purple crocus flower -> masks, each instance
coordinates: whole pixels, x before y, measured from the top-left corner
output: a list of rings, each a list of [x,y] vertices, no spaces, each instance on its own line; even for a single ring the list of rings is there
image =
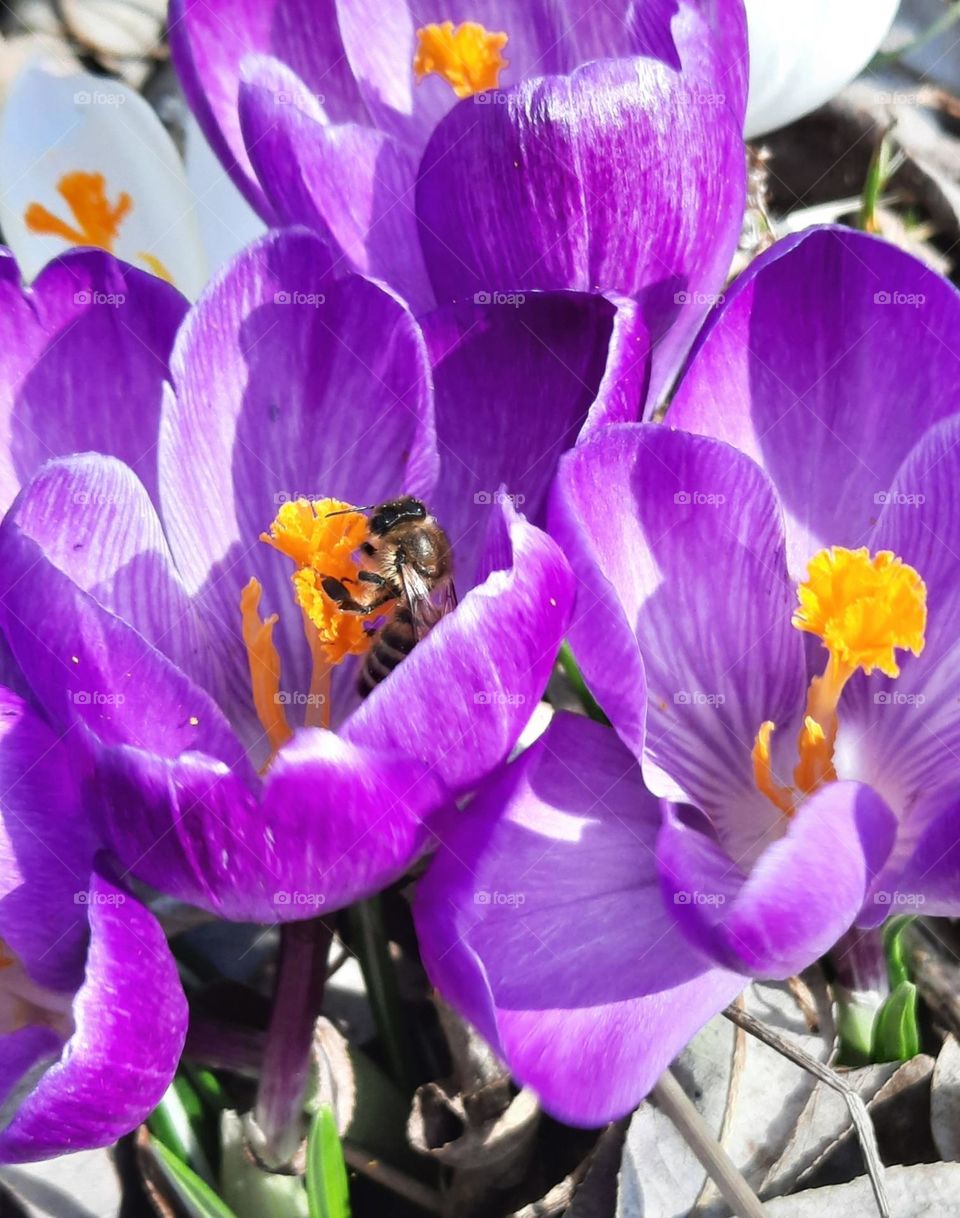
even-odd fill
[[[304,224],[322,234],[345,267],[390,282],[419,314],[438,301],[549,289],[622,292],[639,300],[657,347],[654,368],[657,390],[670,377],[726,274],[740,229],[744,191],[743,122],[747,76],[746,30],[741,0],[656,0],[608,5],[480,0],[431,8],[419,2],[240,0],[211,7],[202,0],[176,0],[171,9],[171,45],[184,90],[201,126],[230,174],[268,224]]]
[[[32,708],[9,691],[0,691],[0,1080],[4,1109],[0,1138],[0,1163],[36,1160],[75,1150],[107,1145],[142,1122],[163,1095],[176,1069],[186,1030],[187,1008],[174,963],[157,920],[95,859],[95,842],[75,766],[66,746]]]
[[[960,326],[960,298],[952,286],[911,257],[875,238],[828,228],[784,240],[756,261],[711,317],[668,417],[672,426],[627,423],[596,432],[561,460],[550,520],[580,579],[570,641],[612,728],[564,715],[516,762],[490,779],[468,810],[438,828],[443,845],[421,888],[416,918],[428,971],[442,993],[475,1022],[550,1111],[574,1123],[597,1124],[635,1107],[685,1042],[751,978],[786,978],[814,961],[854,924],[871,925],[900,907],[954,915],[960,908],[956,751],[960,720],[954,680],[960,580],[956,487],[960,484],[960,401],[952,339]]]
[[[24,488],[0,529],[0,619],[19,683],[59,731],[68,733],[91,763],[85,794],[100,836],[124,873],[223,916],[267,920],[302,917],[357,900],[396,878],[429,843],[433,818],[505,759],[543,690],[570,616],[573,578],[556,543],[537,527],[559,454],[582,434],[638,415],[649,347],[634,307],[574,293],[532,294],[516,309],[471,302],[439,310],[419,325],[395,295],[358,275],[333,276],[327,246],[313,233],[289,230],[270,235],[235,260],[192,308],[176,337],[158,424],[145,418],[141,451],[157,453],[155,494],[119,459],[94,453],[49,461]],[[296,599],[303,581],[332,572],[333,552],[293,566],[289,558],[332,518],[296,502],[333,497],[348,504],[372,504],[402,493],[422,495],[452,538],[460,603],[360,706],[354,690],[355,660],[333,668],[306,598]],[[69,361],[56,375],[67,382],[80,371]],[[261,540],[272,529],[277,548]]]

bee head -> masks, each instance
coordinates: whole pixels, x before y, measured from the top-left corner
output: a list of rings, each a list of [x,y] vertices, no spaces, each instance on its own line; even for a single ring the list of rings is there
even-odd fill
[[[377,536],[384,536],[401,524],[425,520],[428,514],[425,505],[411,496],[383,503],[375,508],[369,522],[370,532]]]

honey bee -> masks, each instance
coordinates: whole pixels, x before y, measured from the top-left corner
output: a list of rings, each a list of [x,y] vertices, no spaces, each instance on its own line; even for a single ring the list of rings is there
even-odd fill
[[[345,584],[354,582],[324,576],[321,587],[341,612],[367,615],[381,608],[390,616],[375,632],[358,677],[358,690],[364,698],[395,669],[432,627],[458,604],[453,581],[452,547],[444,531],[420,500],[407,496],[361,511],[370,511],[367,537],[360,547],[363,564],[356,581],[370,590],[364,595],[352,593]]]

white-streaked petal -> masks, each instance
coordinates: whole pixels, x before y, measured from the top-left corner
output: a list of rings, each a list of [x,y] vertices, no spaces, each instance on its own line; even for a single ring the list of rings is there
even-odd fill
[[[900,0],[746,0],[750,55],[750,81],[746,123],[746,138],[752,138],[783,126],[804,115],[830,99],[865,67],[889,30]]]
[[[26,280],[32,279],[45,263],[72,245],[99,245],[134,265],[166,276],[189,298],[200,294],[208,276],[197,220],[179,153],[155,113],[141,96],[120,83],[82,72],[68,71],[57,61],[36,61],[26,65],[14,83],[0,117],[0,219],[5,240],[14,251]],[[110,209],[116,209],[125,193],[130,199],[125,211],[97,234],[63,197],[64,179],[77,174],[102,175],[102,193]],[[39,216],[34,209],[34,224],[27,224],[27,213],[33,204],[48,212],[39,227],[50,229],[52,216],[67,226],[61,234],[36,232]],[[87,189],[95,189],[95,178],[86,179]]]
[[[193,115],[189,113],[185,129],[185,157],[187,181],[191,191],[211,275],[245,246],[266,233],[267,227],[238,190],[209,145]]]

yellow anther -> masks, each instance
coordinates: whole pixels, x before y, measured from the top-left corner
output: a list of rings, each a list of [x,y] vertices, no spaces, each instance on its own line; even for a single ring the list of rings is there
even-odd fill
[[[911,650],[917,656],[923,650],[926,621],[926,587],[917,572],[888,550],[871,556],[866,547],[854,551],[834,546],[815,555],[808,565],[808,579],[798,586],[799,607],[793,617],[794,627],[819,636],[839,666],[871,674],[875,668],[892,678],[899,675],[895,649]]]
[[[73,223],[65,221],[37,202],[30,203],[24,212],[24,221],[29,231],[39,235],[57,236],[73,245],[93,246],[114,254],[121,226],[133,208],[133,201],[128,192],[121,192],[113,205],[108,200],[104,176],[100,173],[77,171],[64,174],[57,183],[57,190],[66,203],[73,217]],[[137,255],[154,274],[172,283],[172,277],[162,262],[152,254],[141,252]]]
[[[241,592],[240,602],[243,638],[247,653],[254,705],[274,755],[291,738],[292,732],[287,722],[280,690],[281,667],[279,654],[273,641],[273,629],[278,619],[276,613],[263,621],[258,613],[263,588],[256,579],[251,579]]]
[[[350,505],[331,499],[312,501],[297,499],[283,504],[268,533],[261,534],[261,539],[294,561],[295,567],[292,578],[296,600],[317,636],[308,640],[315,657],[335,666],[349,654],[361,654],[369,648],[370,639],[364,628],[365,619],[362,615],[343,613],[322,588],[322,578],[331,577],[352,586],[356,584],[359,569],[356,553],[367,535],[367,519],[362,513],[351,510]]]
[[[430,74],[437,74],[447,81],[458,98],[465,98],[498,87],[500,72],[509,65],[500,53],[508,40],[507,33],[487,31],[483,25],[475,22],[464,22],[455,28],[452,21],[425,25],[417,31],[418,47],[414,60],[413,69],[418,81]]]

